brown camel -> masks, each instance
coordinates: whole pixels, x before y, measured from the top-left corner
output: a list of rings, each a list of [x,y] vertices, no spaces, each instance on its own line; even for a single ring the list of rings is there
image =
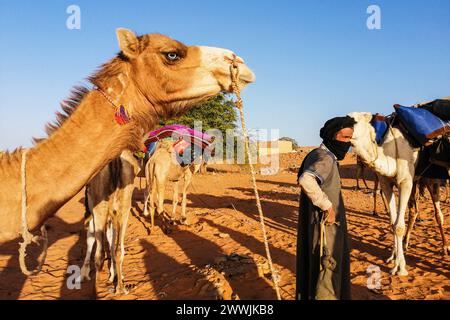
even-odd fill
[[[103,246],[104,236],[106,232],[109,245],[109,250],[111,258],[109,282],[113,282],[117,273],[116,293],[122,294],[127,292],[123,284],[123,263],[125,251],[124,246],[124,240],[126,232],[129,214],[132,206],[132,196],[134,189],[134,180],[140,170],[139,162],[134,157],[130,150],[124,150],[119,158],[115,159],[99,172],[89,183],[86,187],[85,202],[87,216],[86,220],[87,230],[87,247],[86,256],[81,271],[81,281],[90,280],[90,263],[94,241],[96,245],[95,262],[97,273],[102,269],[104,253]],[[120,252],[117,248],[120,243]]]
[[[186,203],[187,189],[191,183],[192,177],[199,170],[201,165],[201,161],[195,161],[188,165],[182,166],[176,160],[172,141],[167,140],[160,142],[154,154],[146,165],[145,172],[148,188],[147,195],[144,196],[145,201],[144,216],[150,215],[151,221],[151,230],[153,230],[154,224],[155,201],[157,201],[156,210],[159,216],[164,217],[164,205],[165,189],[168,182],[174,182],[172,216],[168,218],[171,222],[175,217],[179,194],[178,191],[179,188],[178,183],[183,180],[181,222],[186,224]],[[150,204],[150,210],[148,210],[148,204]]]
[[[239,82],[241,88],[254,81],[254,75],[244,62],[229,50],[197,46],[187,46],[168,37],[158,34],[149,34],[137,37],[131,30],[117,29],[117,35],[121,52],[114,58],[102,66],[89,80],[99,89],[92,90],[76,89],[73,95],[63,106],[64,113],[59,113],[56,124],[48,126],[49,137],[39,143],[29,151],[25,168],[26,184],[22,187],[21,178],[21,159],[23,150],[17,150],[0,156],[0,244],[18,238],[21,231],[21,196],[23,187],[27,194],[27,223],[30,230],[34,230],[39,227],[63,205],[80,191],[88,181],[113,159],[117,158],[124,149],[137,150],[144,146],[141,141],[142,132],[147,132],[161,120],[181,115],[195,104],[217,94],[221,91],[231,91],[230,61],[234,59],[241,64]],[[115,115],[117,109],[128,112],[129,122],[126,115],[118,119]]]
[[[443,254],[446,255],[450,254],[450,247],[447,241],[445,233],[445,226],[444,215],[442,212],[440,203],[441,185],[446,186],[447,191],[447,181],[443,180],[423,177],[416,177],[413,187],[410,199],[408,203],[409,213],[408,225],[404,241],[405,250],[407,250],[409,246],[411,234],[415,223],[418,218],[419,214],[417,203],[418,194],[417,190],[418,188],[423,196],[425,187],[430,193],[433,204],[436,221],[438,225],[442,241]],[[447,202],[447,196],[445,200]]]

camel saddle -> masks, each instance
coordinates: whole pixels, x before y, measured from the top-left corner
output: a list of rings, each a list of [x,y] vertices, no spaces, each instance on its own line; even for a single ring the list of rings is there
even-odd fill
[[[381,145],[388,130],[389,126],[395,127],[400,130],[411,145],[415,148],[420,148],[418,162],[416,169],[416,175],[436,179],[450,179],[450,133],[444,133],[429,140],[428,140],[423,144],[418,141],[415,136],[400,118],[397,112],[385,117],[379,114],[375,114],[372,119],[371,123],[375,130],[377,144]]]

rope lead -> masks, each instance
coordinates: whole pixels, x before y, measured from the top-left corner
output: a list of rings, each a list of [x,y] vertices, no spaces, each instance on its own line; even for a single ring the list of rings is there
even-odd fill
[[[22,151],[21,168],[21,234],[24,241],[20,243],[19,254],[19,262],[22,273],[28,276],[33,276],[38,274],[41,270],[46,258],[48,246],[48,241],[47,232],[44,224],[41,228],[41,236],[34,236],[29,232],[27,224],[27,204],[26,181],[26,166],[27,156],[29,149]],[[27,254],[26,249],[29,244],[34,243],[40,245],[39,241],[43,241],[43,249],[41,253],[38,258],[38,265],[36,269],[31,271],[27,268],[25,260]]]
[[[250,151],[249,144],[248,132],[246,127],[244,114],[243,111],[243,103],[240,90],[238,83],[239,75],[239,67],[235,57],[230,66],[230,71],[232,83],[231,84],[233,92],[236,96],[237,100],[235,104],[240,113],[241,124],[243,132],[244,138],[245,148],[247,153],[252,179],[253,187],[257,205],[264,242],[265,250],[270,269],[272,281],[273,281],[276,294],[279,301],[281,298],[278,282],[278,276],[274,268],[268,243],[267,234],[265,226],[264,217],[259,195],[256,183],[256,175],[254,167],[251,161],[251,155]]]

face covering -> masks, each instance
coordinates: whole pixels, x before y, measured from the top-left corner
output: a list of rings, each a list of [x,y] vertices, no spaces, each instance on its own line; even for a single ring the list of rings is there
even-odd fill
[[[343,142],[335,140],[324,140],[323,142],[326,147],[334,154],[339,161],[344,159],[346,154],[347,154],[351,146],[351,142]]]
[[[341,129],[346,128],[353,128],[355,123],[354,119],[348,116],[343,117],[338,117],[328,120],[320,131],[320,136],[323,140],[324,145],[335,155],[338,160],[343,160],[351,145],[351,142],[343,142],[335,140],[335,136]]]

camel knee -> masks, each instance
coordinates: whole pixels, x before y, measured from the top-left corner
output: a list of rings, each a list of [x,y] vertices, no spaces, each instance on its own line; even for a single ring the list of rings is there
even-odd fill
[[[405,226],[399,225],[400,226],[395,226],[394,232],[395,230],[395,235],[399,237],[403,237],[405,233]]]

